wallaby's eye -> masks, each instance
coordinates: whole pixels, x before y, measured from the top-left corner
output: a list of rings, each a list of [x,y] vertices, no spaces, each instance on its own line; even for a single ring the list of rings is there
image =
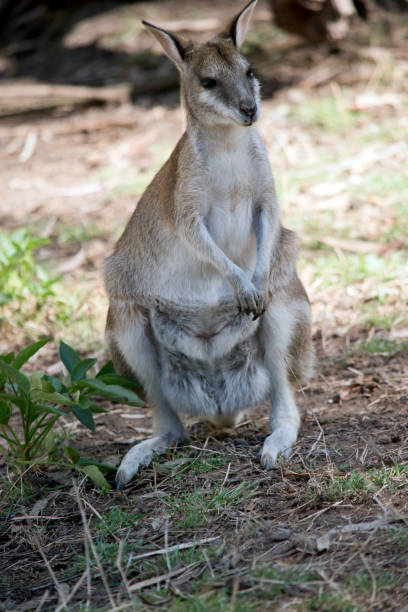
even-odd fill
[[[248,68],[246,75],[249,79],[251,79],[255,77],[255,74],[252,68],[250,68],[252,67]]]
[[[202,78],[204,79],[200,79],[200,83],[204,88],[208,89],[213,88],[216,86],[216,82],[214,79],[210,78]]]

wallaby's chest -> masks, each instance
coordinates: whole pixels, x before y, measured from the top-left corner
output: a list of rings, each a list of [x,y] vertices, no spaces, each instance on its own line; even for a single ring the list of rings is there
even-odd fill
[[[246,150],[235,149],[216,153],[207,160],[205,182],[205,190],[201,211],[207,228],[215,241],[227,253],[233,256],[233,252],[240,245],[239,249],[244,249],[251,237],[254,195],[254,182],[250,156]]]

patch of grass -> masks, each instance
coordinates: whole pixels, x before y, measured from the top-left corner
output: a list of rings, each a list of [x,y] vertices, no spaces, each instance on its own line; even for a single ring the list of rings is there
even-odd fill
[[[311,611],[330,612],[360,612],[361,607],[353,603],[343,594],[330,592],[320,589],[317,595],[311,598],[307,604],[307,609]]]
[[[65,321],[71,315],[70,303],[65,301],[65,296],[57,277],[48,274],[44,267],[36,261],[35,256],[37,249],[48,243],[48,239],[34,238],[27,229],[23,228],[8,234],[0,233],[0,305],[5,307],[0,315],[0,325],[8,323],[12,319],[13,323],[21,326],[28,320],[43,318],[44,307],[51,301],[55,304],[55,318]]]
[[[117,506],[112,506],[109,511],[103,514],[102,520],[93,525],[93,530],[100,536],[105,537],[114,535],[119,536],[121,531],[134,527],[145,515],[140,513],[130,513]]]
[[[390,531],[391,538],[394,544],[398,546],[402,551],[404,555],[408,557],[408,527],[403,527],[399,528],[391,528]]]
[[[48,270],[46,264],[39,263],[36,258],[37,250],[48,243],[48,240],[35,237],[27,229],[23,228],[9,234],[0,233],[0,329],[4,335],[11,333],[24,340],[33,339],[42,335],[58,335],[63,328],[65,333],[68,325],[72,333],[70,340],[82,346],[86,344],[89,351],[89,344],[96,350],[102,346],[100,335],[95,332],[95,315],[90,310],[89,292],[79,290],[73,291],[71,287],[66,286],[64,280]]]
[[[287,593],[290,588],[302,588],[302,585],[306,585],[309,587],[321,579],[316,573],[300,569],[296,567],[288,566],[272,566],[251,571],[249,575],[251,584],[256,586],[257,590],[261,590],[264,596],[275,599]]]
[[[398,278],[402,279],[406,277],[406,256],[401,251],[396,251],[391,253],[382,255],[370,254],[344,253],[341,259],[335,254],[331,253],[324,256],[319,256],[314,262],[314,277],[320,279],[323,287],[329,287],[333,285],[344,287],[351,285],[360,283],[367,279],[374,280],[379,284]],[[386,292],[385,286],[382,291]]]
[[[356,590],[360,594],[366,595],[372,592],[373,584],[372,578],[365,568],[359,571],[359,572],[352,575],[346,580],[346,584],[348,584],[352,590]],[[377,589],[393,586],[398,582],[398,580],[394,573],[390,570],[377,571],[375,574],[376,585]]]
[[[323,129],[329,133],[340,134],[354,127],[360,120],[358,116],[355,112],[349,110],[346,105],[347,98],[349,97],[348,92],[343,90],[342,95],[344,94],[344,99],[333,95],[322,96],[314,98],[308,98],[307,103],[298,104],[293,106],[292,111],[293,117],[305,125]]]
[[[199,457],[193,458],[185,462],[179,463],[177,460],[173,465],[168,463],[166,464],[161,463],[158,456],[153,459],[153,464],[160,472],[169,473],[176,480],[182,479],[186,473],[200,474],[212,472],[225,466],[228,464],[228,460],[220,455],[213,455],[215,456]]]
[[[9,481],[5,481],[1,483],[2,487],[0,497],[0,506],[3,520],[0,521],[0,533],[9,529],[8,521],[17,513],[18,509],[23,508],[23,512],[25,511],[26,505],[32,503],[37,495],[30,483],[23,480],[24,479],[20,479],[12,483]]]
[[[408,175],[406,171],[386,169],[379,170],[377,168],[365,172],[362,179],[352,192],[354,196],[360,198],[365,195],[366,196],[389,197],[391,194],[394,200],[402,204],[406,204],[406,197],[408,194]]]
[[[389,356],[394,354],[400,351],[404,351],[408,350],[408,342],[403,343],[389,340],[382,338],[378,338],[370,341],[363,342],[356,350],[369,354],[379,354]]]
[[[406,193],[404,196],[404,202],[396,202],[393,208],[392,217],[393,222],[391,227],[383,232],[381,235],[383,240],[387,243],[393,243],[397,242],[401,248],[408,249],[408,206],[407,202],[408,196]]]
[[[403,317],[406,313],[401,311],[393,305],[384,305],[384,300],[380,298],[377,300],[361,306],[361,324],[367,328],[375,328],[390,332],[396,322],[400,320],[402,313]],[[378,309],[380,305],[382,308]]]
[[[194,595],[185,600],[179,598],[175,598],[171,607],[168,612],[218,612],[222,610],[226,612],[254,612],[259,610],[259,603],[255,601],[251,601],[248,595],[245,597],[238,594],[236,603],[231,605],[231,595],[227,588],[219,588],[218,586],[217,590],[212,589],[207,592],[203,591],[198,595]]]
[[[176,520],[180,529],[191,529],[202,526],[208,519],[210,513],[220,514],[227,508],[233,505],[241,503],[247,498],[256,487],[253,483],[250,488],[246,487],[245,483],[241,483],[235,487],[229,488],[215,485],[208,491],[204,491],[200,489],[196,489],[191,492],[183,493],[176,498],[166,498],[170,515]]]
[[[113,188],[112,193],[113,197],[116,197],[120,195],[141,195],[144,191],[153,178],[155,173],[151,171],[147,172],[140,171],[134,173],[130,176],[124,181],[117,185]]]
[[[103,236],[103,233],[95,224],[85,225],[80,224],[76,225],[57,224],[55,231],[57,235],[57,241],[58,245],[62,245],[80,243],[80,244],[87,243],[89,240]]]
[[[329,501],[336,501],[347,497],[352,498],[367,492],[372,493],[376,490],[382,487],[386,487],[390,490],[395,490],[407,486],[408,464],[396,464],[390,467],[386,466],[380,467],[358,472],[354,471],[343,476],[339,474],[334,476],[330,479],[325,478],[321,479],[317,478],[309,488],[309,492],[313,497],[317,494],[321,499],[325,499]]]

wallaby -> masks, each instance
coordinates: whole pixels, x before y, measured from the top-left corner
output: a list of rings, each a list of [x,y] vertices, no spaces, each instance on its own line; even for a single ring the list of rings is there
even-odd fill
[[[240,51],[257,0],[251,0],[226,30],[206,44],[187,42],[169,32],[143,21],[180,72],[182,98],[187,118],[186,130],[168,160],[144,192],[125,230],[105,264],[104,277],[110,303],[106,329],[107,344],[117,372],[137,378],[142,384],[153,411],[154,436],[133,446],[124,457],[117,473],[117,488],[123,488],[142,466],[148,465],[154,452],[162,452],[185,437],[179,413],[195,415],[222,425],[233,425],[247,408],[270,401],[270,424],[272,433],[266,437],[260,453],[261,464],[268,469],[281,457],[288,457],[298,434],[300,416],[294,398],[294,386],[310,374],[312,361],[310,305],[304,289],[296,274],[296,237],[281,225],[273,178],[265,149],[255,126],[259,110],[259,84],[251,67]]]

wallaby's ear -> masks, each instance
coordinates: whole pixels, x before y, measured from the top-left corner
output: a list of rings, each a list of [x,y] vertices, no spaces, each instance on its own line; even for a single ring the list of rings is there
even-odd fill
[[[227,36],[232,39],[236,47],[239,49],[242,45],[245,39],[246,35],[253,12],[257,2],[257,0],[251,0],[238,14],[232,21],[227,31]]]
[[[144,20],[142,22],[156,38],[161,45],[167,55],[176,65],[181,71],[182,69],[186,51],[180,39],[173,34]]]

